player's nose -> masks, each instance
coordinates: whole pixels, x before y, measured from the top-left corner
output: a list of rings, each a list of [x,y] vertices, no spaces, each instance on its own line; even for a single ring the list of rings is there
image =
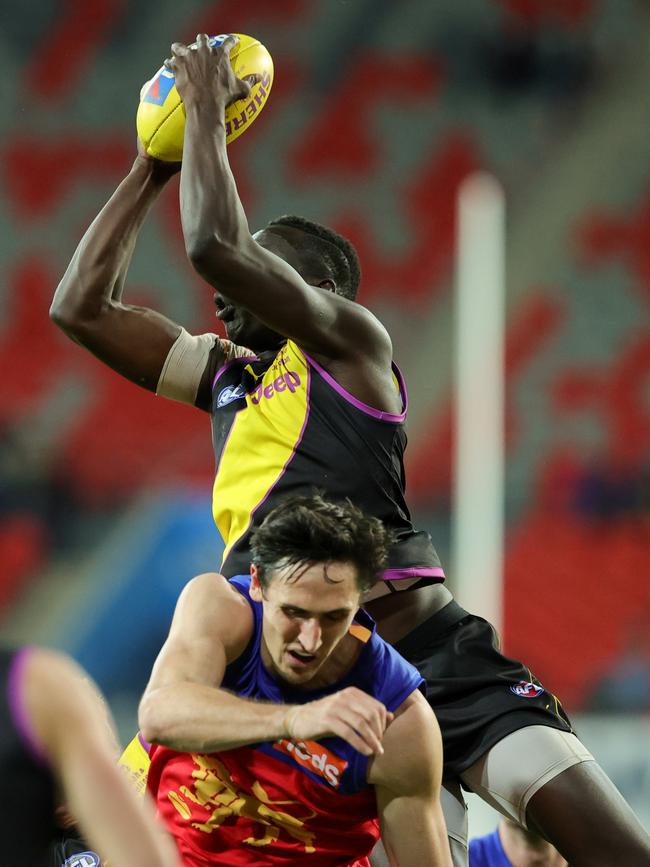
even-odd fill
[[[304,620],[301,625],[299,640],[301,645],[307,653],[314,653],[318,650],[322,643],[322,633],[320,625],[317,619],[313,618],[309,618]]]

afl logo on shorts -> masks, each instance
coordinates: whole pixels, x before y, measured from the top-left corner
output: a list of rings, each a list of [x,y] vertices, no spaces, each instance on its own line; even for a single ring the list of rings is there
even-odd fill
[[[101,867],[101,862],[99,856],[92,852],[89,851],[72,856],[64,861],[62,867]]]
[[[217,398],[217,407],[219,408],[223,407],[232,402],[245,396],[246,392],[243,384],[235,386],[227,386],[221,390]]]
[[[544,688],[531,682],[522,680],[518,683],[510,687],[511,692],[512,692],[519,697],[526,698],[536,698],[544,692]]]

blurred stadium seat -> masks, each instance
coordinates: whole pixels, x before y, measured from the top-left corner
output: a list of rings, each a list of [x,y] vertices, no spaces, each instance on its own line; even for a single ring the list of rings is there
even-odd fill
[[[449,349],[455,232],[454,201],[459,184],[470,171],[485,167],[502,178],[509,201],[508,417],[506,649],[529,660],[573,709],[582,706],[602,669],[614,660],[645,594],[650,567],[649,495],[639,487],[631,509],[611,516],[592,506],[615,496],[614,477],[648,479],[650,345],[646,323],[650,275],[646,90],[634,86],[644,71],[625,62],[650,26],[648,9],[632,4],[512,0],[440,6],[427,1],[336,3],[304,0],[134,5],[108,0],[91,4],[71,0],[62,6],[16,7],[4,31],[7,107],[3,119],[0,353],[3,382],[0,427],[14,443],[0,441],[0,555],[3,564],[0,599],[8,623],[13,607],[60,557],[63,538],[67,568],[88,561],[88,548],[112,534],[126,508],[157,490],[197,485],[209,493],[212,468],[208,417],[149,397],[111,373],[64,338],[47,319],[48,302],[84,227],[128,167],[134,152],[134,111],[141,82],[165,57],[171,39],[192,39],[198,30],[252,32],[271,48],[277,67],[271,106],[255,130],[232,148],[233,164],[253,227],[288,211],[334,224],[358,245],[364,268],[362,300],[377,310],[394,335],[396,358],[406,372],[411,398],[409,493],[416,515],[432,528],[445,560],[448,550],[447,526],[435,517],[448,510],[452,436]],[[147,224],[133,262],[131,299],[145,300],[197,332],[214,328],[210,294],[187,268],[180,238],[175,191],[171,189]],[[107,575],[99,566],[87,575],[88,606],[111,612],[102,590]],[[55,485],[58,493],[48,507],[19,511],[19,501],[41,502]]]

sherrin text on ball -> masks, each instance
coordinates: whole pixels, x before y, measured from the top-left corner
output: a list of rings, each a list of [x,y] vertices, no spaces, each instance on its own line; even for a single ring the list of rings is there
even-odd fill
[[[175,86],[175,77],[172,71],[162,66],[150,81],[142,88],[136,120],[137,133],[148,155],[167,162],[176,162],[182,160],[185,122],[185,109]],[[252,86],[248,98],[236,101],[227,107],[225,115],[227,144],[241,135],[254,121],[266,103],[273,81],[274,74],[273,61],[267,49],[256,38],[241,34],[235,34],[240,41],[233,47],[230,57],[234,73],[240,80],[256,73],[261,79]],[[210,37],[211,46],[220,45],[228,34]]]

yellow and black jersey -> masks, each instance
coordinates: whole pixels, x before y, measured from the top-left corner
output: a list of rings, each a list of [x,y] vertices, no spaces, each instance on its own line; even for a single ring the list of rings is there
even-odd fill
[[[395,383],[402,397],[403,412],[397,416],[371,408],[346,391],[331,375],[290,340],[280,350],[236,358],[221,367],[214,379],[212,401],[212,425],[216,467],[213,495],[213,516],[225,545],[222,573],[228,577],[248,572],[250,563],[249,534],[286,495],[310,495],[316,488],[335,500],[347,497],[365,512],[380,519],[398,535],[384,579],[395,580],[416,576],[436,581],[444,580],[444,574],[428,533],[414,530],[404,496],[403,456],[406,443],[404,425],[407,403],[406,391],[399,369],[394,368]]]

